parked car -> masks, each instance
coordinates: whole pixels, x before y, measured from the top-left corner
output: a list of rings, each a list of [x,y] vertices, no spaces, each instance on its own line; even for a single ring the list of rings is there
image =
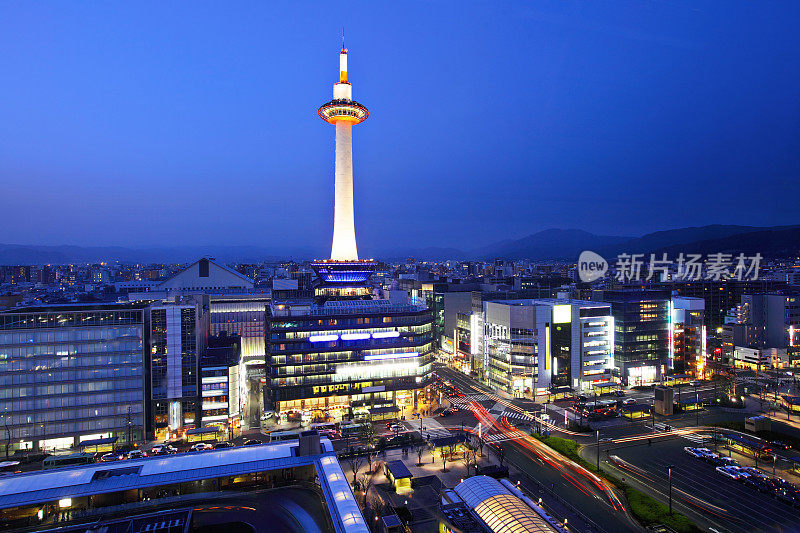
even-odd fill
[[[744,478],[744,483],[759,491],[759,492],[768,493],[772,492],[772,487],[765,477],[760,475],[751,475]]]
[[[701,458],[705,461],[713,464],[716,463],[719,458],[719,455],[715,453],[711,452],[710,453],[706,453],[701,456]]]
[[[213,445],[213,448],[216,449],[230,448],[235,446],[232,443],[225,441],[221,442],[218,442]]]
[[[716,471],[732,479],[737,480],[742,476],[739,471],[738,467],[730,466],[720,466],[716,468]]]

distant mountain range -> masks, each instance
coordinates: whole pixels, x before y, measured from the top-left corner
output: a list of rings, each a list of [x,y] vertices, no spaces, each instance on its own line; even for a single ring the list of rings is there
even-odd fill
[[[690,227],[656,232],[637,237],[598,235],[575,229],[548,229],[516,240],[506,240],[487,246],[471,250],[456,250],[448,248],[428,248],[415,251],[406,249],[403,254],[394,255],[388,250],[380,256],[386,258],[413,257],[432,260],[455,259],[469,259],[490,260],[495,258],[541,260],[576,260],[581,251],[592,250],[605,257],[613,257],[621,253],[667,253],[671,256],[681,252],[706,254],[715,252],[752,254],[759,252],[765,257],[780,257],[796,255],[800,252],[800,225],[792,226],[760,227],[732,225],[710,225],[699,227]]]
[[[428,260],[490,260],[495,258],[541,260],[576,260],[582,250],[592,250],[607,258],[623,253],[668,253],[671,257],[681,252],[704,254],[718,252],[754,254],[758,252],[767,257],[783,257],[800,253],[800,226],[757,227],[732,225],[710,225],[699,227],[690,227],[656,232],[637,237],[598,235],[575,229],[547,229],[519,239],[501,241],[491,245],[469,250],[442,247],[414,248],[399,248],[365,251],[376,258],[385,260],[413,258]],[[202,256],[213,257],[224,262],[259,262],[292,258],[299,260],[318,257],[320,252],[311,248],[293,248],[246,246],[193,246],[149,248],[57,246],[43,246],[0,244],[0,265],[95,263],[103,261],[119,261],[125,263],[186,263]]]

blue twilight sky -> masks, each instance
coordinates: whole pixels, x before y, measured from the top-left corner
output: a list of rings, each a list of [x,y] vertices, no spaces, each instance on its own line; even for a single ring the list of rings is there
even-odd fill
[[[370,109],[370,119],[353,130],[357,228],[361,250],[389,246],[454,246],[466,249],[551,228],[580,228],[597,233],[635,235],[660,229],[717,223],[764,225],[800,223],[800,2],[739,1],[365,2],[21,2],[0,2],[0,243],[150,246],[225,244],[329,246],[332,229],[334,131],[315,114],[337,79],[340,28],[345,25],[354,97]]]

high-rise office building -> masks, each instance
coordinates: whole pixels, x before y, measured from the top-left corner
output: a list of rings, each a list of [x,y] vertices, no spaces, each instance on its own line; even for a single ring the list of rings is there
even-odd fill
[[[565,299],[543,299],[539,300],[516,300],[484,302],[484,369],[489,385],[518,396],[534,393],[540,394],[562,387],[585,391],[597,390],[614,385],[612,374],[614,363],[614,331],[610,305],[605,303]]]
[[[200,393],[200,372],[199,359],[204,350],[208,327],[207,307],[190,297],[180,302],[155,304],[148,308],[149,339],[148,376],[149,403],[148,408],[148,431],[158,440],[177,437],[187,430],[200,427],[201,408]]]
[[[145,394],[144,373],[144,313],[142,305],[106,304],[68,305],[22,308],[0,313],[0,412],[8,428],[12,449],[68,449],[84,440],[117,436],[120,442],[143,439]]]
[[[614,344],[615,364],[623,384],[630,386],[651,384],[659,381],[666,371],[669,363],[670,307],[671,293],[663,290],[610,290],[597,292],[596,299],[611,304],[615,327]]]
[[[704,323],[705,300],[701,298],[697,298],[673,296],[671,302],[670,333],[670,353],[668,367],[668,374],[698,378],[703,378],[706,364],[706,327]]]

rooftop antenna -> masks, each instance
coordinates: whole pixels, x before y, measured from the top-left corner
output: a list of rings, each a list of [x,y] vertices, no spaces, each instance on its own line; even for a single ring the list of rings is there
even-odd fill
[[[343,28],[342,26],[342,50],[345,50],[345,45],[344,47],[345,39],[344,26]]]

